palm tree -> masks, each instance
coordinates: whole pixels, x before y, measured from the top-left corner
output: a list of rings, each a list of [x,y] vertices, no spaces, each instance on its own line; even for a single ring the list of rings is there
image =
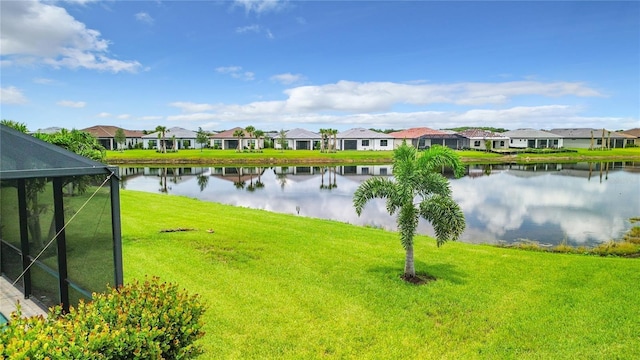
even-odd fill
[[[250,125],[245,128],[245,130],[249,137],[249,144],[250,150],[253,150],[251,146],[251,139],[255,131],[255,127]]]
[[[281,151],[282,152],[284,151],[286,144],[286,131],[283,129],[281,129],[278,134],[279,134],[279,138],[278,140],[280,145]]]
[[[241,152],[242,150],[242,139],[245,135],[242,129],[237,129],[233,134],[233,136],[238,138],[238,145],[237,152]]]
[[[325,143],[326,135],[327,130],[323,128],[322,127],[319,131],[319,132],[321,136],[320,148],[320,152],[323,153],[325,152]]]
[[[166,132],[168,132],[168,129],[164,126],[160,126],[160,125],[156,127],[155,131],[159,133],[160,136],[161,134],[161,142],[162,152],[165,153],[166,153],[166,147],[165,140]],[[160,150],[160,147],[158,147],[158,150]]]
[[[257,140],[256,143],[256,149],[259,153],[260,151],[260,141],[264,135],[264,131],[260,130],[255,130],[253,133]]]
[[[457,177],[462,176],[464,172],[464,168],[458,156],[449,148],[436,145],[418,155],[417,150],[403,142],[401,146],[394,150],[393,157],[393,172],[395,180],[379,177],[373,177],[368,179],[359,186],[354,195],[353,203],[359,217],[366,203],[373,198],[386,198],[386,207],[390,215],[397,214],[397,224],[401,242],[406,252],[404,273],[403,278],[408,281],[414,281],[418,279],[415,274],[413,246],[419,218],[424,218],[432,224],[434,228],[438,246],[450,239],[457,240],[465,228],[465,221],[464,216],[458,204],[453,200],[448,180],[438,171],[445,167],[451,167]],[[419,197],[419,203],[414,203],[415,197]]]

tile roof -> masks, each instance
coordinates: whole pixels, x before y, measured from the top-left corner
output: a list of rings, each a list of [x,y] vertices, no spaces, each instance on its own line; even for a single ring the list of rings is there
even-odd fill
[[[640,128],[635,128],[627,130],[621,132],[621,133],[634,136],[636,137],[640,137]]]
[[[228,138],[235,138],[237,137],[233,135],[235,131],[240,130],[244,131],[244,129],[240,127],[237,127],[211,135],[210,138],[215,138],[219,139]],[[246,132],[245,135],[246,137]]]
[[[307,130],[299,128],[295,128],[290,130],[286,132],[286,138],[289,139],[320,139],[321,137],[320,135],[314,132]]]
[[[175,136],[177,138],[196,138],[198,134],[194,131],[189,130],[179,127],[173,127],[168,129],[165,133],[165,138],[169,139]],[[142,136],[144,138],[158,138],[158,131],[150,134]]]
[[[558,128],[549,130],[549,131],[553,133],[561,136],[564,138],[591,138],[592,136],[595,138],[602,137],[603,129],[581,128]],[[611,138],[622,138],[623,136],[611,131]],[[609,136],[608,130],[604,129],[606,138]]]
[[[346,139],[344,138],[355,139],[371,139],[375,138],[392,139],[393,137],[392,135],[378,132],[371,130],[363,128],[354,128],[338,133],[336,138]]]
[[[400,139],[416,139],[428,135],[444,135],[448,134],[439,130],[435,130],[430,128],[424,127],[420,127],[416,128],[412,128],[400,131],[389,133],[392,137]]]
[[[457,133],[460,135],[469,138],[478,138],[499,139],[508,139],[508,137],[502,134],[480,129],[470,129]]]
[[[533,129],[527,128],[529,129],[521,129],[513,130],[502,133],[502,135],[512,138],[532,138],[530,139],[539,138],[561,138],[561,136],[556,134],[551,133],[547,131]]]
[[[119,127],[106,125],[98,125],[90,127],[80,130],[90,134],[98,138],[111,138],[115,137],[115,134]],[[122,129],[124,132],[126,137],[130,138],[137,137],[141,137],[144,135],[142,131],[134,130],[130,130]]]

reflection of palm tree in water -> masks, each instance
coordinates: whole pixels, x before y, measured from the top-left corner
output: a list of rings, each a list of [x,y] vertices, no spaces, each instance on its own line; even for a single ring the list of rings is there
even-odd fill
[[[167,182],[167,168],[161,168],[160,171],[159,175],[160,177],[160,184],[161,188],[158,190],[163,193],[168,193],[169,187],[168,189]]]
[[[330,190],[334,188],[337,188],[337,168],[338,167],[334,166],[332,167],[328,167],[324,168],[321,172],[322,173],[320,190],[321,189],[325,189]],[[325,170],[328,170],[329,174],[328,175],[329,184],[327,185],[324,184],[324,174]],[[331,174],[333,170],[333,178],[332,180]]]
[[[250,183],[247,189],[249,192],[253,192],[255,191],[255,187],[253,181],[253,171],[250,171]]]
[[[261,178],[261,174],[264,170],[264,168],[258,168],[258,179],[255,185],[256,188],[260,189],[264,188],[264,183],[262,183]]]
[[[287,174],[288,167],[282,167],[281,169],[281,173],[277,173],[275,169],[274,168],[274,172],[278,181],[280,185],[282,190],[284,190],[284,188],[287,182]]]
[[[246,183],[246,182],[241,179],[242,177],[242,168],[236,168],[236,172],[238,176],[237,182],[236,180],[234,183],[234,187],[235,185],[236,189],[242,189],[245,187]]]
[[[209,177],[203,173],[197,176],[197,182],[199,186],[201,192],[207,187],[209,179]]]

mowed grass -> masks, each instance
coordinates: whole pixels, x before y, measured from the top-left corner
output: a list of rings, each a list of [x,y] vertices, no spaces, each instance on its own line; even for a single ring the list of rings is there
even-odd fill
[[[238,165],[248,163],[308,164],[312,163],[339,164],[353,162],[362,164],[367,163],[390,163],[392,159],[392,151],[360,151],[350,150],[331,153],[321,153],[316,150],[286,150],[264,149],[260,152],[237,152],[233,150],[197,149],[189,149],[166,153],[159,153],[153,150],[107,151],[107,162],[114,164],[125,163],[151,164],[157,163],[208,164],[217,164]],[[464,150],[456,151],[464,162],[473,163],[482,162],[486,163],[499,162],[561,161],[614,160],[640,160],[640,147],[620,149],[602,150],[574,149],[577,152],[547,153],[524,153],[512,156],[473,150]]]
[[[640,357],[640,263],[634,259],[543,253],[451,242],[437,249],[434,239],[417,236],[415,251],[417,273],[434,275],[437,280],[421,286],[407,284],[400,279],[404,260],[404,252],[395,233],[341,223],[216,204],[180,197],[123,190],[121,194],[125,281],[153,274],[201,295],[208,307],[204,318],[203,359],[472,359],[476,358],[547,359],[632,359]],[[176,228],[193,228],[184,232],[159,232]]]

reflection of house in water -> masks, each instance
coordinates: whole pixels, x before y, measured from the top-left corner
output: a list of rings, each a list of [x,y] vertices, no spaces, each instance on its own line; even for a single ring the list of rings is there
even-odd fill
[[[391,165],[349,165],[345,166],[338,166],[338,173],[343,176],[362,175],[366,175],[383,176],[392,175],[392,169]]]
[[[247,186],[247,190],[252,191],[255,189],[264,187],[264,183],[261,181],[261,177],[267,168],[263,167],[212,167],[210,174],[212,176],[224,180],[233,182],[237,189],[243,189]]]

